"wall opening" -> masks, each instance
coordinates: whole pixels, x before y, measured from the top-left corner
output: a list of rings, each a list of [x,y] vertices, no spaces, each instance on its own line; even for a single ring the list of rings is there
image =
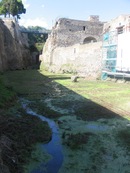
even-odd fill
[[[117,29],[117,33],[120,34],[122,34],[124,31],[124,25],[122,26],[120,26],[115,29]]]
[[[83,31],[85,31],[85,26],[83,26]]]
[[[84,39],[83,44],[91,43],[96,42],[98,41],[93,37],[88,37]]]

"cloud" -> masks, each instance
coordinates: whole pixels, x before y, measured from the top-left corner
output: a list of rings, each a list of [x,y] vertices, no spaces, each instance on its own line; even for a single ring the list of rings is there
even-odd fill
[[[22,0],[22,2],[25,8],[27,9],[27,8],[31,5],[27,3],[27,0]]]
[[[48,25],[44,18],[37,18],[33,19],[20,19],[19,22],[20,25],[26,27],[27,28],[29,26],[39,26],[47,28],[48,26]]]

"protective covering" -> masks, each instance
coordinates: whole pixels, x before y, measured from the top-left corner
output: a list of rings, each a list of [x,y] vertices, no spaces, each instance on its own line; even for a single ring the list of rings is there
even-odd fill
[[[103,41],[103,70],[110,71],[114,71],[116,70],[116,66],[117,52],[117,37],[116,32],[112,31],[114,32],[106,33],[104,34]]]
[[[117,57],[116,68],[117,71],[121,71],[128,72],[130,71],[130,32],[126,32],[128,33],[119,34],[118,37]]]

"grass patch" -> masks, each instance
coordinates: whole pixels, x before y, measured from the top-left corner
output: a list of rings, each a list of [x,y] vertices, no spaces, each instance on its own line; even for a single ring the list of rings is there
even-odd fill
[[[49,88],[49,82],[50,82],[47,77],[42,75],[36,70],[20,70],[22,71],[18,71],[6,72],[4,75],[6,84],[11,86],[16,93],[21,96],[21,95],[26,97],[32,97],[33,99],[33,95],[36,98],[42,97],[42,94],[46,94],[46,88],[44,88],[46,82],[46,85],[47,83]]]
[[[2,108],[8,106],[10,103],[11,105],[12,100],[14,100],[16,96],[16,94],[12,89],[12,87],[7,87],[4,83],[3,78],[0,74],[0,108]]]
[[[64,103],[69,105],[72,101],[77,99],[73,98],[79,96],[77,97],[83,98],[87,100],[90,100],[96,104],[99,104],[104,107],[117,109],[119,106],[119,108],[129,112],[129,105],[130,89],[130,85],[125,83],[121,83],[121,84],[109,81],[88,81],[82,78],[78,78],[78,82],[71,82],[71,75],[69,74],[59,74],[49,73],[48,71],[42,70],[21,70],[23,71],[18,71],[8,72],[4,75],[6,79],[7,84],[10,85],[13,89],[15,91],[21,96],[26,97],[33,100],[37,100],[41,99],[43,100],[46,98],[53,98],[54,100],[54,105],[60,104],[59,105],[59,107],[64,105]],[[67,98],[68,96],[67,102],[61,98],[65,97],[61,95],[66,95]],[[43,102],[43,108],[44,106],[46,110],[50,107],[47,107]],[[74,95],[74,97],[69,97],[69,93],[70,93]],[[83,111],[78,111],[76,112],[81,112],[83,115]],[[62,100],[62,104],[61,105],[60,100]],[[87,110],[84,110],[84,115],[86,111]],[[44,109],[43,112],[47,112]],[[125,116],[125,113],[122,115]],[[57,102],[58,99],[58,104]]]

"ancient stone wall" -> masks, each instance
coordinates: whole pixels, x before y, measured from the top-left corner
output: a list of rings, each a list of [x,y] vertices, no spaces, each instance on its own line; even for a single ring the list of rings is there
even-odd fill
[[[27,67],[31,62],[31,58],[27,43],[26,38],[22,36],[19,30],[18,25],[15,21],[11,19],[7,19],[3,21],[4,20],[0,19],[0,56],[0,71],[11,70],[18,69],[22,69]]]
[[[91,21],[81,21],[69,19],[59,19],[48,38],[43,50],[43,52],[40,58],[43,64],[50,70],[54,72],[59,71],[63,72],[67,72],[78,73],[78,75],[87,77],[88,78],[97,78],[99,77],[101,72],[102,52],[102,44],[101,42],[102,38],[103,22],[99,22],[98,17],[95,17],[97,18],[91,17]]]
[[[53,39],[53,36],[56,41],[55,44],[58,46],[63,47],[70,46],[74,44],[80,43],[81,44],[85,44],[83,43],[94,41],[94,42],[101,41],[102,37],[103,24],[105,23],[98,21],[83,21],[70,19],[62,18],[57,21],[52,31],[51,36]],[[86,39],[89,38],[88,40]]]
[[[67,47],[57,47],[49,54],[48,59],[45,59],[42,63],[52,72],[59,72],[66,73],[64,72],[75,73],[79,75],[79,76],[83,76],[89,79],[95,79],[99,77],[101,73],[102,59],[102,42],[94,42],[96,43],[82,44],[84,45],[77,44]],[[51,65],[50,63],[51,61]]]

